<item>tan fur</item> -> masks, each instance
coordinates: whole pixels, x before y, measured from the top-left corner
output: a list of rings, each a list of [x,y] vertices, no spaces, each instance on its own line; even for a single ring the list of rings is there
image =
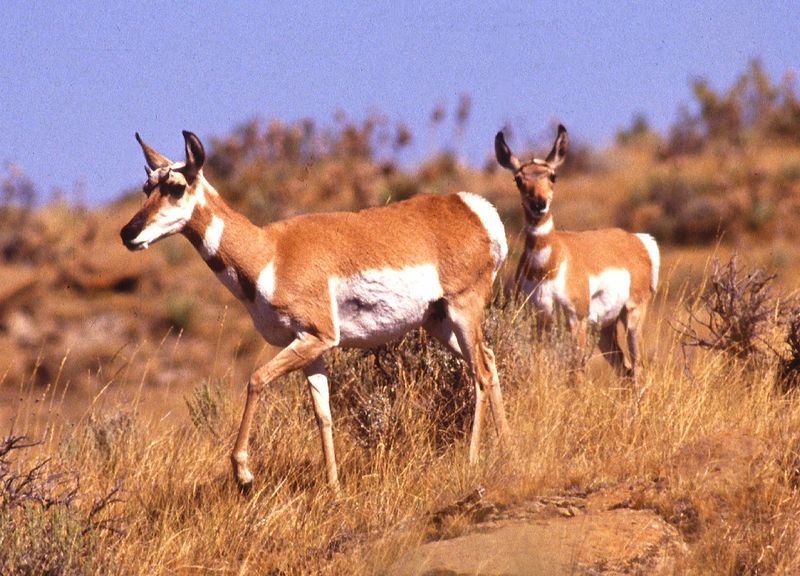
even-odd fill
[[[140,141],[151,171],[144,191],[149,194],[147,201],[121,232],[122,240],[131,250],[142,249],[161,238],[179,232],[188,238],[214,272],[221,273],[235,294],[244,300],[255,320],[261,313],[254,300],[268,298],[258,290],[259,275],[272,269],[274,283],[268,296],[269,313],[278,314],[282,328],[262,334],[271,342],[284,347],[278,355],[252,375],[239,432],[231,459],[236,479],[243,489],[249,488],[253,477],[248,467],[247,445],[259,394],[271,382],[294,369],[303,369],[308,380],[326,463],[327,479],[335,490],[339,484],[333,444],[327,381],[321,354],[338,344],[330,286],[332,279],[353,277],[374,270],[400,270],[422,265],[435,268],[442,293],[440,300],[429,302],[426,316],[420,325],[468,364],[476,385],[476,406],[470,448],[470,462],[476,462],[486,404],[490,405],[502,444],[507,444],[508,430],[493,353],[483,341],[481,324],[495,272],[505,255],[505,239],[500,222],[492,234],[469,201],[458,195],[417,197],[384,207],[352,213],[309,214],[258,227],[228,206],[203,176],[202,163],[206,153],[195,135],[184,132],[187,150],[186,164],[175,165]],[[502,236],[502,255],[491,251],[498,236]]]
[[[456,196],[421,196],[384,207],[368,209],[353,213],[326,213],[301,215],[259,228],[233,210],[218,195],[212,194],[204,207],[197,206],[184,233],[198,250],[213,214],[224,220],[225,230],[217,256],[219,264],[209,263],[212,268],[233,266],[241,283],[254,284],[260,271],[271,261],[275,262],[276,278],[274,305],[287,313],[296,324],[316,334],[332,339],[333,326],[328,324],[330,313],[328,280],[331,275],[346,277],[368,269],[401,267],[422,264],[434,264],[438,270],[447,301],[466,291],[474,292],[485,302],[491,289],[493,264],[489,257],[489,240],[477,216]]]
[[[647,252],[641,241],[633,235],[621,229],[615,228],[577,232],[556,230],[547,236],[538,237],[530,233],[526,235],[525,249],[520,258],[515,283],[518,287],[523,279],[536,284],[542,280],[554,278],[560,263],[565,257],[570,261],[567,270],[567,287],[581,319],[588,315],[589,301],[588,275],[596,275],[608,268],[625,268],[631,273],[631,301],[637,303],[647,302],[652,298],[651,282],[652,266]],[[549,260],[541,269],[531,264],[533,253],[549,246],[552,250]]]
[[[579,345],[587,340],[585,333],[591,302],[590,277],[599,278],[601,273],[617,270],[626,270],[630,277],[629,293],[617,317],[598,326],[601,332],[600,347],[605,358],[622,374],[635,378],[638,372],[641,326],[649,303],[653,298],[655,287],[654,263],[643,241],[635,235],[617,228],[577,232],[557,231],[554,226],[551,209],[556,178],[556,169],[564,160],[567,148],[567,133],[560,125],[558,135],[547,160],[536,159],[523,164],[510,151],[501,132],[496,135],[495,146],[498,162],[514,173],[515,182],[520,193],[526,222],[525,248],[518,265],[515,277],[515,286],[530,297],[546,283],[552,286],[566,261],[564,284],[567,302],[570,308],[567,318],[571,329],[577,333]],[[630,365],[626,364],[616,333],[617,324],[622,325],[627,333]],[[541,311],[549,315],[552,311],[542,307]]]

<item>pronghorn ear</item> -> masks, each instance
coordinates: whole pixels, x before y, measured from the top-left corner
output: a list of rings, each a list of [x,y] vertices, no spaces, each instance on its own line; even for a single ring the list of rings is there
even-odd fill
[[[152,148],[143,141],[138,132],[135,135],[135,136],[143,151],[147,164],[151,170],[157,170],[172,164],[171,160],[170,160]]]
[[[191,132],[183,130],[183,134],[185,141],[186,160],[185,167],[182,171],[188,182],[192,183],[205,162],[205,153],[204,148],[199,138]]]
[[[495,137],[495,152],[498,163],[505,168],[516,172],[520,167],[520,162],[512,152],[506,143],[504,137],[503,132],[499,131]]]
[[[560,166],[563,162],[565,158],[568,145],[568,138],[566,128],[561,124],[558,125],[558,134],[552,149],[546,158],[546,162],[553,168]]]

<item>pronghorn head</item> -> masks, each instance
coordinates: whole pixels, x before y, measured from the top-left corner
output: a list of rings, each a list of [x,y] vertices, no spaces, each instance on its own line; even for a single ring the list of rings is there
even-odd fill
[[[498,163],[513,172],[515,181],[522,197],[523,206],[528,215],[535,220],[540,219],[549,213],[556,177],[556,168],[563,163],[568,145],[567,131],[563,125],[559,124],[557,136],[552,149],[545,160],[535,158],[527,162],[523,163],[513,154],[505,141],[502,131],[498,132],[495,138],[495,150]]]
[[[207,184],[202,174],[202,169],[205,159],[205,151],[198,137],[190,132],[184,131],[186,162],[173,162],[146,144],[137,133],[136,137],[143,150],[146,161],[147,180],[143,186],[143,190],[147,197],[143,206],[122,229],[120,235],[125,246],[130,250],[141,250],[147,248],[156,241],[182,231],[191,218],[195,205],[204,203]]]

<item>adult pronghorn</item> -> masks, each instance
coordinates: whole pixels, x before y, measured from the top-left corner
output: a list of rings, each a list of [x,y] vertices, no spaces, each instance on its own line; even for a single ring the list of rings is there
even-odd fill
[[[660,259],[658,247],[652,236],[645,234],[632,234],[620,229],[606,229],[578,232],[557,231],[554,226],[551,208],[557,168],[563,163],[568,145],[567,131],[559,124],[557,137],[546,160],[535,159],[522,164],[507,146],[502,131],[495,136],[495,152],[499,164],[513,172],[516,185],[521,193],[526,225],[525,247],[516,272],[515,284],[547,318],[551,320],[556,307],[562,310],[581,347],[585,346],[587,322],[597,326],[600,332],[599,346],[603,355],[618,372],[635,380],[639,369],[641,330],[648,306],[656,290]],[[622,324],[626,332],[630,361],[627,361],[617,338],[617,324]]]
[[[494,278],[507,253],[504,228],[494,207],[481,197],[465,192],[447,196],[420,196],[388,206],[351,213],[309,214],[258,227],[228,206],[203,175],[204,147],[194,134],[184,131],[186,162],[174,163],[144,143],[137,133],[148,166],[144,205],[121,231],[122,241],[129,250],[140,250],[176,232],[186,236],[222,283],[245,305],[258,331],[271,344],[283,349],[250,377],[242,421],[231,458],[236,481],[246,491],[254,478],[248,467],[248,440],[259,393],[275,379],[295,369],[302,369],[307,379],[320,433],[328,483],[338,489],[327,378],[322,353],[336,346],[371,347],[393,340],[420,326],[467,362],[476,385],[476,404],[469,453],[470,462],[477,460],[486,404],[490,404],[501,442],[508,443],[508,429],[493,353],[483,341],[481,322]]]

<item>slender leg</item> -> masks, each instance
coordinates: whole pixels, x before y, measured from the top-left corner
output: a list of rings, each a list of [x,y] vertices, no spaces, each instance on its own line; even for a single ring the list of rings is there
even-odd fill
[[[616,322],[601,329],[598,344],[603,356],[620,376],[627,376],[629,369],[625,363],[624,353],[619,344],[617,337],[617,325]]]
[[[325,463],[328,484],[335,492],[339,492],[339,485],[332,433],[332,418],[330,409],[328,380],[323,358],[320,356],[302,369],[308,381],[316,419],[318,425]]]
[[[647,303],[642,303],[636,306],[627,307],[627,320],[626,324],[627,334],[627,341],[631,363],[630,377],[636,382],[641,368],[641,356],[640,352],[641,336],[641,330],[647,310]]]
[[[253,476],[248,467],[248,454],[247,450],[249,437],[258,397],[266,385],[291,371],[305,366],[321,355],[326,350],[332,346],[315,335],[300,334],[292,343],[281,351],[269,362],[258,370],[251,376],[247,389],[247,395],[241,423],[231,458],[235,477],[242,491],[247,492],[252,484]]]
[[[576,368],[580,371],[585,369],[588,359],[588,320],[584,318],[577,321],[573,329],[577,345],[577,364]]]
[[[475,382],[476,401],[469,453],[469,462],[475,464],[478,460],[481,437],[487,402],[490,404],[495,424],[501,444],[504,448],[508,447],[510,435],[493,354],[483,341],[480,323],[482,316],[482,305],[478,313],[464,314],[451,310],[449,314],[462,356],[466,362]]]
[[[481,347],[490,376],[489,397],[493,417],[502,448],[507,451],[510,447],[510,432],[503,401],[499,378],[496,366],[495,356],[492,350],[481,340]]]

